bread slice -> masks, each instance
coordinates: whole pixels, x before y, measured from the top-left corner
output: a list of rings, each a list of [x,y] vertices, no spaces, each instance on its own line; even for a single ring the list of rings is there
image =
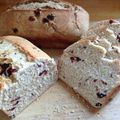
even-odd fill
[[[112,45],[109,41],[109,39],[101,38],[95,36],[91,36],[91,37],[86,38],[79,41],[70,46],[66,49],[64,51],[59,61],[59,78],[65,82],[70,86],[84,98],[92,107],[97,109],[100,108],[106,104],[113,96],[119,90],[120,84],[120,61],[119,59],[120,53],[113,49]],[[116,47],[115,49],[119,49],[119,46],[118,48]]]
[[[90,36],[96,35],[100,37],[98,38],[104,38],[108,40],[108,41],[112,43],[112,45],[118,45],[119,47],[120,43],[120,22],[116,20],[112,19],[110,19],[108,20],[99,21],[99,22],[93,24],[89,29],[83,36],[82,38],[84,38]]]
[[[74,42],[80,39],[81,35],[88,30],[89,24],[89,16],[88,14],[82,7],[65,2],[64,2],[57,0],[31,0],[29,1],[20,3],[5,11],[0,15],[0,29],[0,35],[16,35],[24,37],[28,39],[36,45],[40,47],[57,48],[64,48]],[[9,18],[9,23],[8,21]]]
[[[57,69],[55,61],[48,56],[48,55],[26,40],[22,38],[13,36],[6,36],[0,38],[0,110],[2,111],[11,118],[13,118],[17,115],[30,104],[35,100],[43,93],[52,85],[57,81],[57,77],[58,77],[57,73]]]

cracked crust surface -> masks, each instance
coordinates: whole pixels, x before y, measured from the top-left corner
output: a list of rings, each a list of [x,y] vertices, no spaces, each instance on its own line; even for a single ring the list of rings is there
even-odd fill
[[[45,0],[43,0],[43,2],[42,3],[33,1],[35,2],[22,3],[13,7],[13,8],[6,10],[8,11],[3,12],[1,16],[0,17],[1,21],[0,22],[0,27],[2,28],[0,31],[0,35],[16,35],[24,37],[28,39],[36,45],[40,47],[49,47],[60,48],[64,48],[70,44],[80,39],[81,35],[86,31],[88,30],[89,22],[89,16],[88,14],[82,7],[68,3],[59,1],[57,2],[52,2],[52,3],[49,1],[45,2]],[[7,21],[9,17],[9,22],[7,22]],[[42,4],[44,7],[41,7]],[[45,7],[46,4],[47,7]],[[53,8],[50,7],[53,6]],[[8,25],[3,25],[6,24]]]

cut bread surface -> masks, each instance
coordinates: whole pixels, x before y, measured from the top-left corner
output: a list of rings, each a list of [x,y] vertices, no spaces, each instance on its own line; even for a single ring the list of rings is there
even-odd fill
[[[43,93],[52,85],[57,81],[57,69],[55,61],[51,58],[45,53],[40,50],[32,44],[23,38],[11,36],[7,36],[5,37],[1,37],[0,40],[1,44],[0,45],[0,52],[1,50],[0,59],[0,86],[0,97],[1,95],[0,102],[0,110],[4,111],[10,118],[13,118],[18,114],[36,99]]]
[[[95,37],[89,37],[87,38],[79,41],[75,43],[66,49],[63,54],[59,62],[59,78],[66,82],[68,84],[85,99],[95,108],[100,108],[105,105],[107,101],[111,98],[111,95],[114,90],[120,86],[120,68],[119,53],[116,54],[112,48],[112,46],[110,42],[106,39]]]

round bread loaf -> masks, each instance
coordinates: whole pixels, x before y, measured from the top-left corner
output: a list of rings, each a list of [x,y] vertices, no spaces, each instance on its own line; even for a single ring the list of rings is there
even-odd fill
[[[89,16],[87,12],[81,7],[77,5],[73,5],[69,3],[55,0],[34,0],[25,2],[16,5],[2,13],[0,17],[0,29],[0,35],[15,35],[19,36],[24,37],[30,40],[31,42],[40,47],[57,48],[64,48],[70,44],[80,39],[81,35],[86,31],[88,30],[89,24]]]

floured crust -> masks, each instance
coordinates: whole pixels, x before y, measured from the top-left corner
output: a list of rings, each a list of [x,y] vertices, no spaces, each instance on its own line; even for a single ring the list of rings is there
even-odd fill
[[[23,52],[27,55],[29,60],[35,60],[39,58],[45,58],[50,59],[50,57],[44,52],[35,46],[31,43],[25,39],[20,37],[14,36],[5,36],[0,38],[1,40],[5,40],[4,39],[16,45],[21,49],[19,50],[23,50],[21,51]]]
[[[81,7],[76,5],[71,5],[70,3],[70,7],[69,7],[65,9],[59,9],[47,8],[38,8],[34,9],[32,8],[25,10],[27,9],[15,9],[14,7],[2,13],[2,14],[0,17],[1,21],[0,22],[0,27],[3,29],[0,29],[0,35],[17,35],[26,38],[36,45],[40,47],[55,48],[64,48],[67,46],[80,39],[81,35],[86,31],[88,30],[89,24],[89,16],[87,12]],[[69,6],[69,3],[65,3],[67,5]],[[59,5],[62,2],[58,2]],[[9,22],[7,21],[8,19],[9,17]],[[32,3],[35,4],[35,3],[36,2]],[[18,6],[21,4],[17,5]]]
[[[48,9],[46,8],[53,9],[63,9],[61,10],[65,9],[69,9],[69,10],[73,8],[72,4],[69,3],[69,2],[61,0],[48,0],[50,1],[46,0],[27,0],[23,3],[24,2],[19,2],[15,7],[14,5],[13,9],[24,10],[25,9],[26,10],[33,9],[37,9],[35,8],[41,6],[42,9]],[[44,3],[44,5],[39,5],[39,3]],[[28,5],[29,3],[29,7],[25,7]],[[59,3],[61,4],[58,4]]]

